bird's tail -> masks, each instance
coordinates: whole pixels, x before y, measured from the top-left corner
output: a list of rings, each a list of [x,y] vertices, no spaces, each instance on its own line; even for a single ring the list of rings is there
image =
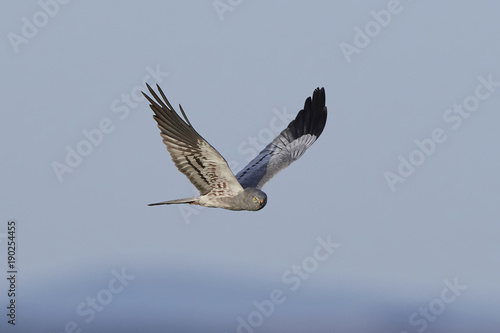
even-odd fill
[[[189,197],[191,198],[186,198],[173,200],[155,203],[149,204],[148,206],[164,205],[175,204],[193,204],[198,205],[199,203],[199,197]]]

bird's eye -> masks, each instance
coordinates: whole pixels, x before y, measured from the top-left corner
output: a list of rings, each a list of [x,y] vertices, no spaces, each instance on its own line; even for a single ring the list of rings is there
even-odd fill
[[[253,197],[253,200],[256,202],[259,200],[255,197]]]

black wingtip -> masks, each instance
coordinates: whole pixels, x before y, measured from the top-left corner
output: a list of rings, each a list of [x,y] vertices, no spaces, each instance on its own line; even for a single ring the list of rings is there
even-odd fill
[[[319,137],[323,131],[326,124],[327,115],[326,96],[324,88],[319,88],[319,87],[314,90],[312,97],[309,97],[305,100],[304,107],[298,114],[294,120],[290,123],[288,127],[292,132],[295,139],[303,135],[310,134]]]
[[[312,99],[317,103],[319,107],[325,107],[326,103],[326,96],[325,92],[324,87],[319,88],[319,87],[314,90]]]

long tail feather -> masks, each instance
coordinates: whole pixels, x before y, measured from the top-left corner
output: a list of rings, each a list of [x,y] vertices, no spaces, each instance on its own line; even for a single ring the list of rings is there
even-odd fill
[[[179,199],[161,202],[149,204],[148,206],[164,205],[175,204],[198,204],[199,202],[199,197],[191,197],[189,198]]]

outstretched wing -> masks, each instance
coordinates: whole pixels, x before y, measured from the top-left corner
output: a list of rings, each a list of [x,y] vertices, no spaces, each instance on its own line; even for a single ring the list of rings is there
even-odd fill
[[[307,98],[304,105],[304,109],[300,111],[294,120],[267,146],[235,176],[243,187],[243,188],[252,187],[262,188],[270,179],[293,162],[301,157],[304,153],[316,140],[320,135],[325,127],[327,116],[327,108],[325,105],[325,93],[324,88],[316,88],[312,97]]]
[[[158,85],[157,88],[163,99],[160,98],[150,86],[146,84],[148,89],[154,100],[143,92],[143,94],[150,103],[151,108],[155,114],[153,117],[158,124],[165,145],[170,154],[172,159],[179,171],[183,173],[200,192],[202,196],[210,192],[216,195],[233,195],[244,190],[241,186],[230,169],[225,159],[204,139],[199,135],[191,125],[181,106],[179,106],[185,121],[178,115],[171,105]]]

